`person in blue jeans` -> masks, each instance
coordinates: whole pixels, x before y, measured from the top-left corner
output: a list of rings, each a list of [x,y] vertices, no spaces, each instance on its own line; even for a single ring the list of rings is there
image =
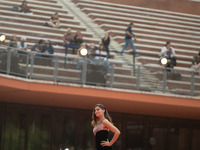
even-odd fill
[[[129,44],[133,50],[134,54],[135,55],[139,53],[137,52],[134,44],[132,39],[133,37],[136,42],[136,38],[135,35],[132,31],[132,27],[135,25],[132,23],[131,22],[127,28],[126,27],[125,40],[125,44],[120,53],[122,56],[125,49],[126,49]]]

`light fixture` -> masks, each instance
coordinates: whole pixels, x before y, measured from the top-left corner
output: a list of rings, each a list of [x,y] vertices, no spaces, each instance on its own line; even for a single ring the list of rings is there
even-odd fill
[[[86,56],[88,54],[88,50],[85,48],[81,48],[80,51],[80,55],[82,56]]]
[[[4,42],[6,38],[5,34],[0,34],[0,42]]]
[[[167,65],[168,61],[168,59],[164,57],[163,56],[160,60],[160,64],[164,66]]]

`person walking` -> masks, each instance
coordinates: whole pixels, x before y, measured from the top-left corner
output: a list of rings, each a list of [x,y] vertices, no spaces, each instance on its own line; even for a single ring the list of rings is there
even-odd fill
[[[134,55],[137,55],[138,53],[136,50],[135,46],[132,39],[133,37],[136,42],[136,37],[134,33],[132,31],[132,27],[135,25],[132,23],[131,22],[127,28],[126,27],[125,38],[125,44],[120,53],[120,55],[123,55],[125,49],[126,49],[128,45],[130,45],[133,51]]]

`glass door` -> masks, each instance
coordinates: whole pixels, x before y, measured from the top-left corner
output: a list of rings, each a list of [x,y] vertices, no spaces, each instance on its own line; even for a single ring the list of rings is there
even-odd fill
[[[165,120],[163,119],[149,119],[149,126],[147,144],[148,150],[167,150],[168,136],[168,124],[166,118]]]
[[[125,122],[125,130],[126,128],[125,133],[126,134],[125,141],[125,150],[144,150],[144,142],[145,136],[144,138],[145,132],[144,119],[139,117],[136,117],[132,118],[127,118]]]

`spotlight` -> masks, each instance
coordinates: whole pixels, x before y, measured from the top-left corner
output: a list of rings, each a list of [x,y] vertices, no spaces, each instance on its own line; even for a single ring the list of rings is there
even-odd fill
[[[84,48],[80,49],[80,55],[82,56],[86,56],[88,54],[88,50]]]
[[[6,38],[5,34],[0,34],[0,42],[4,42]]]
[[[168,59],[164,57],[163,56],[160,60],[160,64],[164,66],[167,65],[168,61]]]

